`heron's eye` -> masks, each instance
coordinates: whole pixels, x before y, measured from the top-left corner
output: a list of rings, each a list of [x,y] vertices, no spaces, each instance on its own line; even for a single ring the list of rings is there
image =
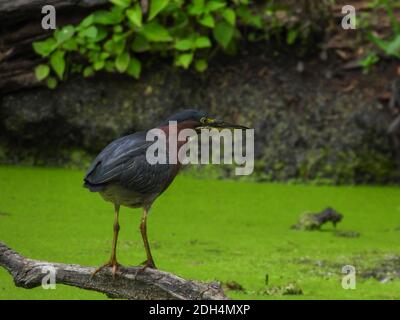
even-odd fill
[[[211,118],[206,117],[202,117],[200,120],[201,123],[205,125],[207,125],[213,123],[215,120]]]

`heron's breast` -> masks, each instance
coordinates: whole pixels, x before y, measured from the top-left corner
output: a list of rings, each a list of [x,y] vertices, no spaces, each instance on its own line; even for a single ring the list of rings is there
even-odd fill
[[[102,191],[100,193],[104,200],[120,205],[132,208],[142,207],[147,204],[152,202],[154,200],[155,196],[148,194],[142,194],[136,191],[125,188],[121,186],[114,184],[116,185],[109,185]]]

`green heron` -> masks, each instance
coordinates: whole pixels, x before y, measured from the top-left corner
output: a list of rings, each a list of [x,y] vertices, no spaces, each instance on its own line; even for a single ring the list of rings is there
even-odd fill
[[[104,267],[111,267],[114,276],[119,265],[116,256],[116,251],[119,229],[119,214],[120,206],[125,206],[131,208],[144,208],[140,226],[141,233],[147,258],[142,267],[156,268],[151,252],[147,234],[147,217],[151,206],[155,199],[165,191],[179,172],[180,164],[160,164],[150,164],[146,158],[146,150],[155,141],[146,141],[146,131],[141,131],[120,138],[112,142],[101,151],[90,166],[84,178],[84,186],[92,192],[99,192],[103,199],[114,204],[114,233],[110,260],[94,272],[94,275]],[[232,124],[209,117],[207,113],[195,110],[185,110],[172,116],[156,127],[164,131],[168,140],[169,128],[169,121],[176,121],[176,127],[177,133],[184,129],[197,129],[206,127],[215,128],[229,128],[248,129],[245,127]],[[178,152],[181,145],[178,144]]]

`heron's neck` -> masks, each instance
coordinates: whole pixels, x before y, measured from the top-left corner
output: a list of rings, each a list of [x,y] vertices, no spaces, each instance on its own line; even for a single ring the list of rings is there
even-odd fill
[[[176,133],[178,138],[180,132],[185,129],[193,129],[193,136],[197,134],[195,130],[195,128],[199,125],[198,122],[191,120],[188,120],[177,123],[176,129]],[[166,125],[158,127],[158,128],[164,131],[167,137],[169,138],[170,134],[172,131],[170,130],[175,130],[172,126]],[[189,136],[184,140],[182,141],[178,140],[177,143],[178,149],[189,140],[190,136]],[[169,144],[169,139],[167,139],[167,144]]]

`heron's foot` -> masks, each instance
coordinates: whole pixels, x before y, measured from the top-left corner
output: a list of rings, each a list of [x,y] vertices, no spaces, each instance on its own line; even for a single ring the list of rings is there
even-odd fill
[[[152,259],[148,260],[150,259],[146,260],[140,264],[140,265],[144,266],[140,269],[140,271],[144,271],[147,268],[153,269],[157,269],[157,266],[156,268],[154,261]]]
[[[95,270],[92,274],[92,278],[93,277],[100,271],[105,268],[112,268],[112,275],[114,279],[117,273],[118,269],[121,265],[115,260],[111,260],[109,261]]]

